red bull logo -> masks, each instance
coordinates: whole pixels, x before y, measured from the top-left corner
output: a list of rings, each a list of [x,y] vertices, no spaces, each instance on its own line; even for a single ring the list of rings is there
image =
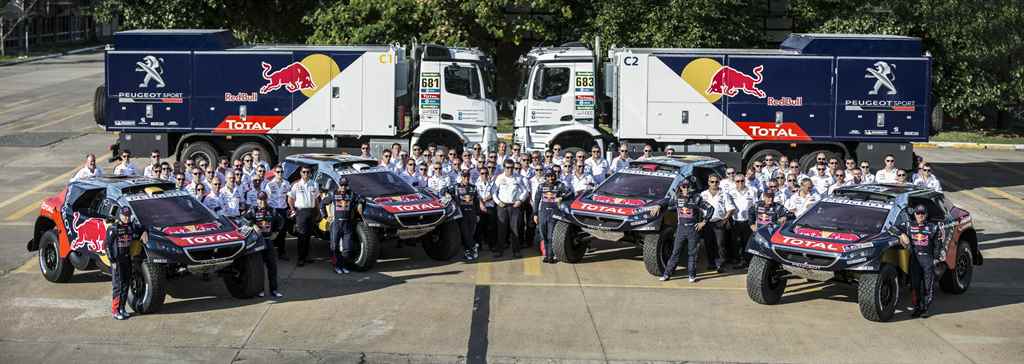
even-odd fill
[[[85,247],[90,251],[99,252],[104,250],[104,244],[106,236],[106,226],[102,218],[88,218],[82,223],[80,213],[76,212],[73,214],[74,222],[72,225],[72,230],[75,235],[75,237],[71,243],[71,250],[76,250]]]
[[[735,69],[729,66],[722,66],[714,74],[706,91],[707,94],[717,94],[732,97],[736,96],[741,91],[746,94],[763,99],[767,96],[765,92],[756,86],[763,81],[762,72],[765,66],[759,65],[752,69],[753,77]]]
[[[265,62],[261,62],[263,70],[262,76],[268,83],[259,89],[260,94],[267,94],[283,87],[290,93],[308,89],[316,89],[317,87],[309,71],[306,66],[299,62],[294,62],[277,71],[271,72],[272,66]]]

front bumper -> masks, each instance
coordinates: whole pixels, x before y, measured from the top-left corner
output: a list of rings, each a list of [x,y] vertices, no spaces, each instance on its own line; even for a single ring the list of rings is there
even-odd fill
[[[243,240],[214,244],[185,247],[180,247],[164,239],[159,238],[151,238],[144,244],[146,256],[146,260],[153,263],[185,266],[202,271],[207,271],[214,268],[218,269],[231,264],[234,260],[246,255],[262,251],[266,248],[262,241],[257,233],[251,233]]]
[[[413,234],[417,236],[430,232],[445,222],[463,217],[461,211],[452,204],[448,204],[444,209],[402,213],[392,213],[384,212],[383,209],[365,209],[362,217],[364,221],[368,226],[378,228],[386,228],[398,230],[400,235],[404,232],[415,232],[421,234]]]
[[[753,234],[747,244],[746,251],[751,254],[775,261],[782,265],[812,271],[828,272],[851,271],[877,271],[880,266],[880,249],[873,247],[841,253],[774,244],[767,240],[764,236],[766,232],[762,229]]]
[[[641,215],[625,216],[606,214],[565,208],[552,215],[554,219],[565,222],[578,227],[585,232],[600,239],[613,241],[621,239],[627,232],[656,232],[661,229],[662,216],[658,215],[641,217]]]

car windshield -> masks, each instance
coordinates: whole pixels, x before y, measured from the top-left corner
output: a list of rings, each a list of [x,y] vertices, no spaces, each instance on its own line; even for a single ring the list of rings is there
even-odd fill
[[[142,226],[173,226],[186,225],[217,220],[212,213],[197,200],[190,196],[177,196],[160,198],[144,199],[128,202]]]
[[[797,226],[802,226],[817,229],[839,232],[849,232],[859,234],[873,234],[881,231],[889,211],[881,208],[861,206],[828,202],[822,202],[817,204],[809,210],[796,222]]]
[[[364,197],[372,197],[398,195],[402,195],[416,193],[415,189],[395,174],[391,172],[370,172],[344,175],[343,177],[348,179],[352,191]]]
[[[673,178],[661,176],[654,176],[624,173],[617,173],[609,178],[608,180],[599,186],[596,192],[602,194],[625,197],[641,198],[651,200],[665,197],[667,192],[671,186]]]

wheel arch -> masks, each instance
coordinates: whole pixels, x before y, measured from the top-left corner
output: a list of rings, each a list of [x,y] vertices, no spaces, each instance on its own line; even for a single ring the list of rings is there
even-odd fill
[[[805,154],[817,149],[832,149],[839,152],[848,157],[852,155],[848,146],[840,142],[816,141],[808,142],[786,141],[755,141],[746,144],[741,152],[740,159],[745,167],[748,158],[756,152],[766,149],[774,149],[791,158],[797,155]]]
[[[27,248],[28,251],[37,251],[39,248],[39,240],[45,232],[55,228],[57,224],[48,217],[40,216],[35,219],[32,238],[28,243]],[[66,255],[65,243],[65,239],[60,239],[60,235],[58,233],[58,239],[61,245],[62,256]]]
[[[215,134],[192,133],[182,135],[178,140],[175,146],[174,152],[177,157],[177,160],[181,160],[180,152],[190,143],[201,142],[209,142],[216,150],[219,156],[226,156],[237,147],[247,142],[255,142],[264,144],[268,152],[272,154],[270,157],[277,158],[278,152],[275,146],[275,142],[269,135],[253,134]]]
[[[468,139],[465,136],[461,131],[451,126],[442,124],[436,125],[422,125],[414,130],[411,145],[417,145],[423,142],[432,142],[448,140],[458,140],[459,145],[455,146],[460,148],[464,147]]]
[[[976,231],[973,227],[967,229],[963,231],[959,237],[960,241],[966,241],[969,245],[973,258],[973,265],[983,265],[983,259],[980,253],[978,245],[978,240]]]
[[[605,147],[601,132],[592,127],[579,125],[570,125],[554,129],[549,133],[550,137],[546,138],[545,145],[561,144],[564,148],[569,145],[580,146],[572,143],[579,143],[581,140],[585,144],[592,141],[602,149],[603,155]],[[582,147],[587,147],[586,144]]]

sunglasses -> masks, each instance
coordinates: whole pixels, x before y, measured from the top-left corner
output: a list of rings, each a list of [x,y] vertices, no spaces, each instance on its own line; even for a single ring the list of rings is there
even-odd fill
[[[151,155],[151,158],[155,159],[159,159],[161,157],[158,155]]]
[[[311,172],[308,170],[304,170],[300,172],[303,174],[308,174]]]
[[[926,215],[926,212],[916,211],[918,212],[913,213],[916,215]]]
[[[281,170],[276,170],[274,171],[276,174],[280,174],[284,172]]]
[[[720,181],[714,180],[710,181],[709,180],[709,184],[716,184]]]
[[[926,171],[931,171],[931,168],[924,168],[921,170]]]
[[[900,177],[904,177],[907,175],[905,174],[898,174],[895,176]]]
[[[652,151],[653,150],[646,149],[642,152],[647,153],[651,153]]]
[[[733,175],[736,173],[734,172],[726,172],[727,175]]]
[[[622,149],[618,151],[621,153],[626,153],[629,151],[625,149]]]
[[[472,148],[475,150],[481,150],[482,148],[478,146]]]
[[[367,150],[370,148],[366,147],[362,147],[359,149],[363,150]]]
[[[888,159],[884,161],[887,163],[893,163],[894,161],[895,160]]]

